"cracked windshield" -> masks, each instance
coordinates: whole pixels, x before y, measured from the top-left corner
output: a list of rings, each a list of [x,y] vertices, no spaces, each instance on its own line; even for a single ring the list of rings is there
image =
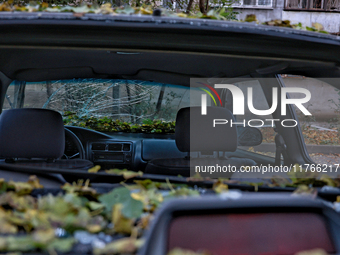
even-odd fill
[[[28,82],[13,82],[10,86],[6,95],[6,101],[3,109],[18,108],[39,108],[52,109],[61,113],[63,117],[65,125],[77,126],[91,129],[103,132],[117,132],[161,134],[170,134],[174,133],[174,123],[178,109],[190,105],[189,98],[188,88],[179,86],[144,81],[120,80],[80,79],[73,80],[53,81],[36,83]]]

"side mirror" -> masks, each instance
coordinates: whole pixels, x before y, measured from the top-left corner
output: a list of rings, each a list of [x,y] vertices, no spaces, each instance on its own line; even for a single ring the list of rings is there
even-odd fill
[[[261,144],[263,139],[261,131],[259,129],[252,127],[247,127],[239,126],[237,127],[238,139],[238,145],[241,146],[256,146]]]

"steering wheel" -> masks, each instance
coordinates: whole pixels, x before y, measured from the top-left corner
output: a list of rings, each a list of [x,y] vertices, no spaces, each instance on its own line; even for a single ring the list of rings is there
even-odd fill
[[[77,157],[78,155],[79,159],[85,159],[85,151],[83,146],[80,140],[79,139],[73,132],[66,128],[64,128],[65,130],[65,143],[67,139],[70,139],[71,141],[76,147],[78,151],[76,154],[69,156],[64,153],[65,154],[61,157],[64,159],[72,159]]]

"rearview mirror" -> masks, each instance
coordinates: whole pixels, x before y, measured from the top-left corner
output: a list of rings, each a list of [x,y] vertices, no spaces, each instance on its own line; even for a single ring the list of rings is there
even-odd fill
[[[237,127],[238,139],[238,145],[241,146],[256,146],[261,144],[262,142],[262,134],[260,130],[256,128],[252,127],[247,127],[239,126]]]

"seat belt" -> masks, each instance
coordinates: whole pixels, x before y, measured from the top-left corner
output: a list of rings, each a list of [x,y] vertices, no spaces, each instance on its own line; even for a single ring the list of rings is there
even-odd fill
[[[280,134],[276,134],[275,139],[276,148],[275,161],[275,165],[279,165],[278,166],[282,165],[281,159],[281,155],[283,156],[283,160],[285,161],[286,153],[287,146],[286,145],[283,138]]]

